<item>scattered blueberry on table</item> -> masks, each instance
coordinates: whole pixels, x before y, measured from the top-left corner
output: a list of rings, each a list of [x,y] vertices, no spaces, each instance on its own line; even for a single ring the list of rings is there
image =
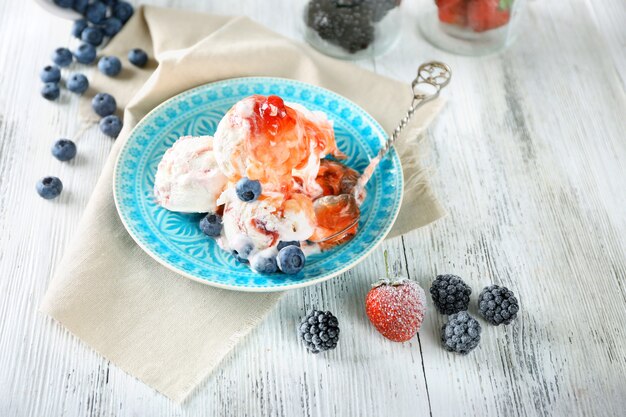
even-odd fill
[[[238,197],[241,201],[246,202],[252,202],[258,199],[262,192],[261,182],[257,180],[251,180],[245,176],[237,182],[235,190]]]
[[[315,354],[336,348],[339,338],[340,331],[337,318],[329,311],[323,311],[313,310],[302,319],[298,329],[298,333],[301,339],[308,351]]]
[[[117,18],[113,17],[110,17],[105,20],[102,26],[103,27],[103,31],[106,36],[112,37],[116,35],[121,29],[123,25],[122,21]]]
[[[68,161],[74,158],[77,152],[77,148],[74,142],[68,139],[59,139],[53,144],[51,151],[53,156],[57,159],[61,161]]]
[[[117,138],[121,130],[123,125],[121,119],[117,116],[112,114],[105,117],[99,122],[99,127],[102,132],[106,135],[113,138]]]
[[[96,47],[101,45],[105,39],[114,37],[135,12],[132,5],[124,1],[112,0],[93,1],[87,0],[53,0],[54,4],[62,8],[71,8],[84,17],[74,21],[71,30],[72,36],[83,41],[74,52],[64,47],[55,49],[51,57],[54,65],[48,65],[40,71],[39,76],[43,83],[40,93],[46,100],[56,100],[60,95],[61,68],[66,68],[72,65],[74,59],[81,64],[93,64],[97,57]],[[105,135],[115,138],[119,135],[123,125],[122,120],[113,114],[117,108],[116,100],[109,94],[101,93],[92,98],[92,106],[95,112],[102,117],[99,123],[99,128]],[[63,188],[61,181],[55,177],[44,177],[37,184],[37,191],[42,198],[51,199],[57,197]],[[69,139],[60,139],[52,147],[52,155],[61,161],[71,160],[76,154],[76,145]],[[80,73],[74,73],[68,76],[65,84],[69,91],[78,94],[82,94],[89,89],[89,82],[86,76]],[[121,61],[116,57],[105,57],[99,61],[98,69],[108,76],[116,76],[121,70]],[[147,62],[147,54],[137,48],[137,54],[129,57],[129,61],[140,68]]]
[[[63,188],[63,184],[59,178],[53,176],[49,176],[41,179],[37,182],[36,187],[37,193],[43,198],[48,200],[53,199],[57,197],[61,194]]]
[[[137,48],[133,48],[135,49],[130,50],[128,54],[128,59],[130,63],[140,68],[145,66],[148,60],[148,56],[146,52],[144,50]]]
[[[304,267],[306,259],[302,249],[296,246],[291,245],[283,248],[278,252],[277,261],[278,266],[281,271],[286,274],[295,274],[301,271]]]
[[[52,55],[52,60],[57,66],[62,67],[67,67],[71,64],[73,60],[73,56],[71,52],[68,48],[61,47],[55,50]]]
[[[82,18],[75,21],[74,22],[71,30],[71,34],[76,38],[81,39],[81,35],[84,30],[88,27],[88,23],[86,19]]]
[[[128,21],[134,12],[132,5],[127,2],[123,1],[119,1],[113,7],[113,15],[124,23]]]
[[[102,30],[98,27],[87,27],[82,31],[81,35],[81,39],[85,42],[94,46],[98,46],[102,44],[104,38],[104,34]]]
[[[103,56],[98,62],[98,69],[104,74],[108,76],[114,76],[118,75],[121,70],[122,66],[121,67],[121,62],[118,57],[112,56]]]
[[[102,23],[105,19],[107,14],[108,9],[106,5],[99,1],[94,2],[88,5],[85,12],[85,16],[89,22],[94,24],[98,24]]]
[[[43,86],[41,90],[41,94],[45,99],[50,100],[56,100],[60,95],[60,89],[58,83],[54,82],[48,82],[43,85]]]
[[[113,114],[117,109],[116,105],[116,101],[114,97],[107,93],[98,93],[93,97],[92,102],[92,108],[99,116],[104,117]]]
[[[87,43],[83,43],[73,52],[77,62],[85,64],[89,64],[93,63],[96,59],[97,55],[96,49],[94,46]]]
[[[44,67],[40,73],[41,80],[45,83],[52,82],[56,83],[60,81],[61,77],[61,73],[60,68],[54,65],[49,65]]]
[[[89,83],[87,78],[84,74],[78,73],[73,73],[68,79],[66,83],[67,87],[70,91],[75,93],[80,94],[84,93],[89,87]]]

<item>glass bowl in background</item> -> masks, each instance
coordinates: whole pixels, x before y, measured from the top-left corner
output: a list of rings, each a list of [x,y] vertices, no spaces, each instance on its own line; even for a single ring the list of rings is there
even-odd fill
[[[454,53],[464,55],[479,56],[498,52],[504,49],[514,42],[518,32],[520,19],[526,0],[435,0],[429,8],[420,15],[419,22],[421,31],[425,38],[438,48]]]
[[[320,51],[331,56],[344,59],[357,59],[377,56],[385,52],[394,46],[400,35],[401,24],[400,7],[401,0],[305,0],[303,14],[304,24],[304,35],[307,42]]]

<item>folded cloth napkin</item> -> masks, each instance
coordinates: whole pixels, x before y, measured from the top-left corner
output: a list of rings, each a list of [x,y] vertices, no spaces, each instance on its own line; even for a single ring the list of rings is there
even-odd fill
[[[134,125],[154,107],[178,93],[205,83],[234,77],[251,76],[274,76],[298,79],[328,88],[351,99],[363,107],[389,132],[403,115],[412,94],[409,86],[324,56],[306,46],[287,39],[243,17],[224,17],[152,7],[142,7],[102,53],[121,57],[125,67],[118,77],[110,78],[97,74],[92,81],[92,92],[103,91],[115,95],[119,108],[124,108],[124,127],[113,148],[74,237],[56,270],[40,308],[113,363],[175,401],[183,401],[218,364],[235,344],[252,329],[279,300],[281,293],[244,293],[213,288],[182,277],[160,265],[141,250],[128,235],[118,217],[112,195],[113,168],[119,152]],[[397,144],[403,163],[406,182],[403,208],[391,235],[397,235],[431,222],[442,216],[442,209],[432,194],[420,167],[417,134],[428,125],[443,105],[441,99],[420,110],[410,133]],[[134,68],[125,58],[128,50],[142,47],[153,59],[145,69]],[[84,115],[92,118],[87,96]]]

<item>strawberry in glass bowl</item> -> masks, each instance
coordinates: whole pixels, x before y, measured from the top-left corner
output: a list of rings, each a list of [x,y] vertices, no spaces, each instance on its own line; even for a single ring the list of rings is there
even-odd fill
[[[420,27],[423,34],[429,41],[439,48],[455,53],[465,55],[483,55],[500,51],[510,45],[515,38],[520,12],[524,5],[524,0],[435,0],[435,7],[423,13],[420,19]]]

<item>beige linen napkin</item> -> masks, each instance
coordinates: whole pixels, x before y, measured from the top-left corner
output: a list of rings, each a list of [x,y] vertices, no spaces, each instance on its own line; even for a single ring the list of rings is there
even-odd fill
[[[58,267],[40,308],[113,363],[175,401],[182,401],[217,365],[235,344],[253,328],[278,301],[281,293],[255,294],[216,289],[184,278],[166,269],[143,252],[128,235],[117,215],[112,195],[112,174],[117,155],[134,125],[154,107],[180,92],[205,83],[228,78],[247,76],[274,76],[298,79],[328,88],[351,99],[363,107],[389,131],[402,116],[411,96],[410,88],[406,85],[324,56],[303,45],[289,40],[243,17],[223,17],[144,6],[102,53],[121,57],[125,69],[115,80],[98,74],[93,79],[91,92],[103,91],[113,93],[124,112],[124,128],[113,148],[75,235]],[[435,101],[418,113],[411,134],[401,140],[399,147],[407,183],[402,211],[391,234],[397,235],[431,222],[442,216],[442,209],[432,194],[420,167],[417,134],[426,127],[442,106],[442,101]],[[128,50],[136,47],[144,48],[154,60],[146,69],[132,67],[125,58]],[[84,116],[91,115],[86,102]]]

